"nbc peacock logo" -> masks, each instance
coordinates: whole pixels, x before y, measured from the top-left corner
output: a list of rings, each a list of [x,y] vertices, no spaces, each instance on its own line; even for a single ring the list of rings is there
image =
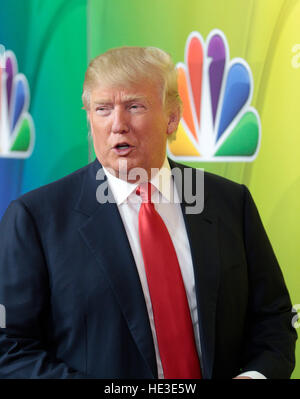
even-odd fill
[[[257,111],[250,105],[253,92],[253,77],[249,66],[242,58],[229,59],[229,49],[225,35],[219,30],[213,30],[209,34],[205,43],[201,35],[197,32],[192,32],[188,37],[185,49],[185,63],[177,63],[179,93],[183,103],[183,114],[176,135],[176,140],[168,142],[168,154],[173,160],[182,161],[217,162],[222,161],[230,162],[239,161],[249,162],[255,159],[259,150],[261,135],[260,119]]]
[[[18,66],[15,54],[11,51],[5,51],[3,46],[1,46],[0,85],[0,158],[15,158],[22,159],[27,158],[31,155],[34,145],[34,141],[35,135],[34,130],[34,126],[32,118],[28,111],[30,99],[30,92],[28,82],[25,76],[18,72]]]

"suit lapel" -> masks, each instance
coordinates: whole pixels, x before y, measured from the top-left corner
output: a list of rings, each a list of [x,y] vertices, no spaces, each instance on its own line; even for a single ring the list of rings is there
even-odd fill
[[[82,193],[76,209],[90,216],[80,230],[80,232],[85,242],[96,259],[110,283],[112,289],[117,299],[129,329],[137,345],[153,376],[157,376],[157,370],[152,335],[147,311],[144,297],[135,263],[125,229],[116,204],[107,202],[103,204],[99,204],[96,200],[96,190],[100,183],[96,181],[96,173],[101,167],[97,159],[91,166],[84,184],[83,185]]]
[[[219,271],[220,263],[218,252],[218,230],[217,219],[214,213],[210,210],[208,193],[205,190],[204,208],[202,212],[198,214],[186,214],[186,207],[192,205],[187,202],[184,194],[187,183],[183,178],[182,191],[182,210],[190,245],[194,269],[198,314],[200,338],[200,342],[202,350],[202,372],[204,378],[212,378],[215,344],[215,320],[219,280]],[[169,160],[171,168],[179,167],[183,177],[184,166],[173,162]],[[195,181],[196,175],[199,171],[194,170],[192,175],[193,179],[192,185],[189,181],[188,186],[195,188]],[[181,182],[178,181],[178,175],[174,174],[174,178],[177,187],[181,187]]]

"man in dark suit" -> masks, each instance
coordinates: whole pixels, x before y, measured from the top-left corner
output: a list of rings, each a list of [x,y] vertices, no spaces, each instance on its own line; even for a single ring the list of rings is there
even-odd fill
[[[186,188],[196,189],[195,206],[203,192],[197,192],[198,183],[203,177],[202,172],[176,164],[166,158],[166,140],[176,131],[180,117],[180,101],[177,90],[175,69],[168,55],[157,48],[122,48],[109,51],[91,62],[86,75],[83,94],[97,158],[93,163],[58,181],[28,193],[11,203],[0,224],[0,302],[6,309],[6,327],[0,329],[0,378],[165,378],[288,378],[293,370],[296,333],[292,326],[291,302],[279,267],[251,196],[246,187],[208,173],[204,175],[204,205],[202,212],[187,212],[191,205],[183,194],[180,203],[175,201]],[[157,240],[149,234],[145,240],[143,224],[148,213],[160,223],[157,235],[163,230],[168,232]],[[176,274],[185,292],[177,291],[177,283],[168,284],[168,278],[155,279],[151,272],[160,263],[160,269],[167,265],[170,279]],[[150,205],[142,197],[142,183],[152,182]],[[183,301],[187,306],[188,314],[182,315]],[[183,170],[192,171],[188,182]],[[154,257],[149,261],[149,246]],[[174,305],[180,294],[183,299]],[[173,179],[171,170],[178,172]],[[164,320],[172,320],[165,327]]]

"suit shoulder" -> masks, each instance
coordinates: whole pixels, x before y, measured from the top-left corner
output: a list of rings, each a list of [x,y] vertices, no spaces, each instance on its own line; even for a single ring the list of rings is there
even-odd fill
[[[211,204],[217,209],[217,208],[223,213],[229,212],[229,213],[233,212],[232,217],[236,214],[237,215],[242,215],[244,207],[245,195],[249,191],[245,185],[237,183],[231,180],[209,172],[205,172],[204,183],[204,189]]]
[[[92,163],[85,166],[53,182],[47,184],[35,189],[28,192],[19,197],[17,200],[24,204],[28,209],[35,209],[42,208],[45,210],[51,203],[51,208],[54,203],[63,206],[63,203],[69,203],[73,201],[75,202],[77,197],[78,197],[78,193],[81,189],[81,184],[84,178],[92,166]]]
[[[213,173],[204,170],[200,168],[199,169],[195,168],[169,160],[171,168],[188,169],[192,170],[195,173],[204,173],[204,179],[205,189],[215,192],[229,192],[233,193],[234,192],[238,193],[239,192],[243,192],[244,186],[243,184],[240,184],[229,179]]]
[[[204,174],[205,182],[211,189],[216,190],[234,191],[239,192],[239,191],[243,190],[244,185],[240,184],[229,179],[210,172],[205,171]]]

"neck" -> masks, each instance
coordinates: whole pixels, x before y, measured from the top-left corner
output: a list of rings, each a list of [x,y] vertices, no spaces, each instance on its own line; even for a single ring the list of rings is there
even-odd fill
[[[115,177],[125,181],[131,184],[143,183],[149,181],[155,177],[159,171],[165,164],[166,158],[165,158],[159,167],[153,167],[148,169],[140,167],[135,167],[128,170],[126,162],[122,161],[119,164],[119,169],[116,170],[109,167],[105,167],[105,170]]]

